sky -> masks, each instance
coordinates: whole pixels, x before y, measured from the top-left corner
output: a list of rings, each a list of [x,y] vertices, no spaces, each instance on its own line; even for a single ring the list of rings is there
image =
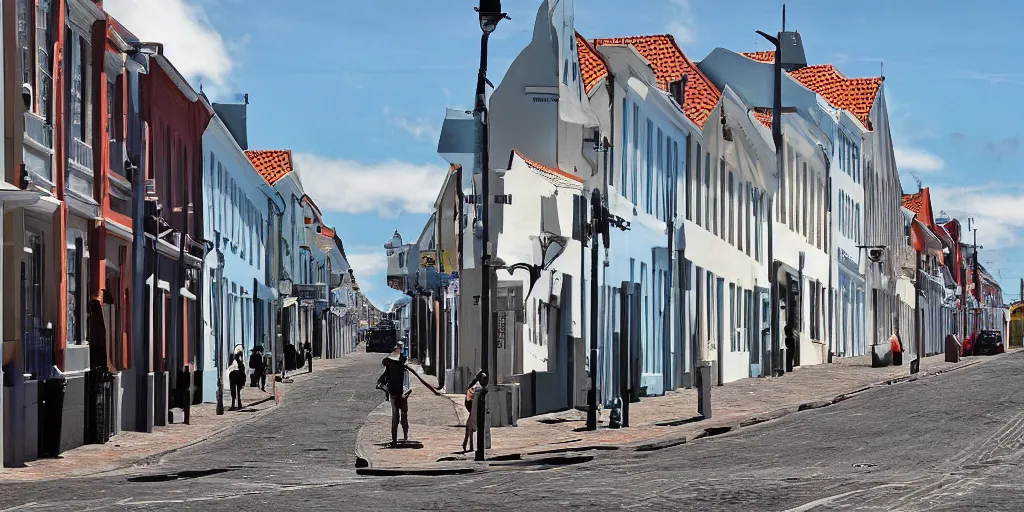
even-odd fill
[[[293,149],[303,184],[342,239],[362,290],[380,307],[401,296],[386,286],[384,244],[397,228],[407,242],[420,235],[448,166],[435,152],[445,109],[471,107],[478,63],[480,32],[473,0],[303,0],[301,9],[280,0],[104,0],[104,8],[143,40],[165,42],[165,52],[180,71],[215,100],[232,101],[238,93],[250,94],[248,124],[250,149]],[[1024,16],[1024,4],[1011,0],[948,1],[944,0],[788,0],[786,28],[800,30],[810,64],[834,63],[848,77],[883,75],[896,156],[904,191],[917,192],[918,183],[931,188],[934,209],[962,219],[974,217],[982,262],[1002,283],[1007,302],[1018,298],[1018,280],[1024,273],[1024,183],[1021,120],[1024,108],[1018,98],[1024,79],[1018,23]],[[670,33],[692,60],[699,61],[717,46],[745,52],[770,49],[753,31],[781,29],[781,0],[576,0],[576,29],[587,38]],[[489,79],[495,84],[530,38],[539,0],[504,0],[503,6],[513,20],[502,22],[491,39]]]

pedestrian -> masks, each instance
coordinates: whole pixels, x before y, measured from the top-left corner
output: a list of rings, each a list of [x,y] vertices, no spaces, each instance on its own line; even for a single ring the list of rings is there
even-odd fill
[[[311,345],[309,341],[304,342],[304,353],[305,357],[308,367],[307,373],[312,373],[313,357],[311,349]]]
[[[795,364],[796,335],[792,327],[787,324],[784,329],[785,336],[786,356],[786,365],[785,372],[792,372]]]
[[[405,386],[405,379],[408,368],[406,364],[407,360],[402,350],[404,344],[400,341],[395,349],[382,360],[382,365],[386,368],[378,380],[378,388],[384,387],[387,391],[387,399],[391,402],[392,416],[391,430],[392,438],[392,446],[397,445],[397,434],[399,423],[403,428],[403,440],[408,441],[409,426],[408,421],[408,398],[412,391]]]
[[[264,362],[263,345],[257,345],[251,352],[249,360],[249,365],[252,372],[250,383],[250,387],[260,387],[261,391],[265,391],[266,373],[266,367]]]
[[[481,369],[476,375],[467,388],[464,404],[468,413],[463,444],[463,451],[467,451],[472,445],[472,437],[475,430],[476,420],[472,412],[472,404],[477,392],[481,390],[486,385],[487,377],[486,373]]]
[[[229,382],[232,400],[231,410],[236,410],[236,398],[237,400],[237,409],[243,408],[241,394],[242,390],[245,386],[246,372],[245,366],[243,360],[243,351],[236,349],[234,356],[233,368],[229,374]]]
[[[289,341],[285,344],[284,351],[284,361],[285,359],[284,369],[292,371],[296,369],[296,351],[295,347],[291,341]]]
[[[892,362],[894,366],[901,366],[903,362],[903,349],[898,327],[894,329],[894,331],[890,338],[890,343],[892,354]]]

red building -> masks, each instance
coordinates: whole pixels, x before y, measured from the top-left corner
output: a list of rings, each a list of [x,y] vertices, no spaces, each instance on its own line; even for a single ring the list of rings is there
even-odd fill
[[[146,236],[153,248],[147,253],[148,263],[145,271],[148,309],[147,318],[154,387],[153,405],[155,425],[165,425],[169,408],[187,409],[202,397],[194,391],[196,361],[201,333],[201,308],[196,299],[201,289],[202,263],[206,248],[201,242],[202,210],[200,206],[202,167],[202,135],[214,114],[206,100],[197,94],[160,51],[149,59],[149,70],[142,80],[142,114],[148,146],[146,173],[147,201],[151,203],[146,219]]]

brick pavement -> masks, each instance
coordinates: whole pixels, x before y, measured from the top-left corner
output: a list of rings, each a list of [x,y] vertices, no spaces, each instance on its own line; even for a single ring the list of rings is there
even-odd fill
[[[800,368],[781,378],[744,379],[712,389],[712,419],[667,426],[657,424],[696,418],[697,398],[695,390],[682,389],[659,397],[644,398],[630,407],[630,428],[604,429],[608,411],[602,411],[601,428],[595,432],[584,432],[586,413],[574,410],[519,420],[518,426],[493,429],[490,456],[531,453],[562,449],[635,445],[701,435],[708,427],[736,425],[745,420],[794,411],[802,404],[828,400],[884,382],[909,376],[909,364],[872,369],[870,357],[838,359],[834,363]],[[405,467],[433,463],[443,458],[447,460],[470,460],[473,455],[460,452],[467,414],[460,396],[436,396],[419,388],[410,398],[411,439],[422,441],[423,449],[388,449],[383,445],[390,439],[390,408],[386,403],[374,411],[361,431],[359,455],[374,467]],[[921,369],[922,374],[935,373],[955,367],[977,363],[979,358],[968,358],[956,364],[945,362],[942,355],[924,358]]]
[[[63,453],[59,458],[38,460],[27,463],[25,468],[5,468],[0,471],[0,481],[29,481],[43,479],[89,476],[114,471],[155,459],[165,454],[200,442],[256,417],[273,408],[276,404],[271,393],[273,387],[268,377],[267,393],[247,386],[242,392],[244,408],[239,411],[225,410],[224,416],[217,416],[215,404],[201,404],[191,408],[189,424],[176,423],[154,428],[152,433],[125,431],[113,436],[107,444],[85,445]],[[291,385],[313,377],[304,371],[289,372],[287,377],[290,383],[277,383],[283,401]],[[343,358],[327,360],[314,359],[314,373],[333,369],[342,365]],[[230,403],[230,392],[225,388],[224,397],[226,410]]]

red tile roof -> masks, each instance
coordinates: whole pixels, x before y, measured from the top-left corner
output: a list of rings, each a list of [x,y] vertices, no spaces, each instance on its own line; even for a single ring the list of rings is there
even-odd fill
[[[902,199],[902,206],[916,213],[920,213],[923,207],[924,197],[924,190],[913,194],[903,194]]]
[[[879,89],[884,79],[880,77],[864,78],[847,78],[831,64],[822,64],[803,68],[789,72],[790,76],[812,91],[820,95],[834,107],[849,111],[871,130],[869,116]],[[774,63],[774,50],[742,53],[746,57],[759,62]]]
[[[761,110],[755,110],[753,113],[754,117],[765,126],[771,129],[773,116],[771,111]]]
[[[581,73],[583,80],[586,94],[589,94],[598,81],[608,75],[608,67],[602,55],[584,38],[577,31],[576,36],[577,47],[581,69]]]
[[[753,60],[761,62],[770,63],[774,63],[774,59],[775,51],[759,51],[757,52],[746,52],[741,54]]]
[[[322,218],[322,212],[309,195],[304,193],[303,197],[303,201],[307,204],[312,207],[312,208],[316,213],[318,217]]]
[[[534,161],[525,156],[520,150],[514,149],[515,154],[519,156],[527,165],[535,169],[572,180],[576,182],[582,183],[584,182],[583,178],[557,168],[549,167]]]
[[[670,82],[678,80],[685,74],[689,76],[684,99],[684,112],[698,127],[703,127],[711,112],[718,103],[721,93],[714,85],[681,50],[671,35],[652,35],[617,38],[596,39],[593,43],[597,46],[630,44],[645,58],[651,63],[655,72],[659,88],[667,91]]]
[[[335,234],[335,230],[332,229],[325,226],[321,226],[321,230],[320,234],[325,237],[330,238],[334,238]]]
[[[290,150],[249,150],[244,152],[255,169],[268,184],[273,185],[278,181],[294,170],[292,163],[292,155]]]

